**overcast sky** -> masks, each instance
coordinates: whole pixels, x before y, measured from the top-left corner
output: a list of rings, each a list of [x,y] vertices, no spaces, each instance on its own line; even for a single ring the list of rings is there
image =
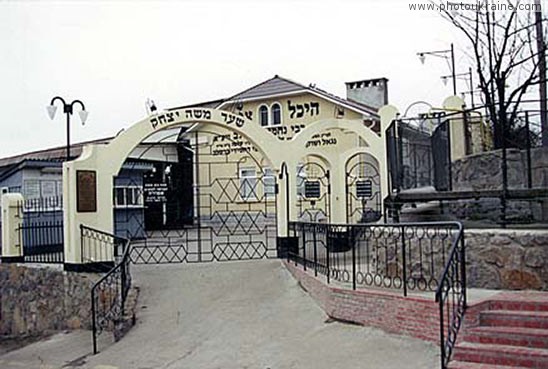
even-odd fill
[[[163,2],[92,2],[0,1],[0,68],[1,134],[0,157],[65,144],[65,116],[59,110],[53,122],[49,120],[45,109],[52,97],[59,95],[68,100],[81,99],[90,113],[87,124],[82,127],[76,114],[72,120],[72,142],[110,136],[145,117],[145,100],[151,97],[161,109],[229,96],[277,74],[304,84],[316,83],[318,87],[344,97],[346,81],[380,77],[389,77],[389,100],[403,111],[413,101],[426,100],[438,106],[453,90],[441,83],[440,76],[450,72],[444,59],[430,58],[423,67],[415,54],[419,51],[447,49],[452,41],[456,44],[457,72],[466,72],[469,64],[456,31],[436,13],[410,11],[406,0],[377,1],[373,0],[303,1],[200,1],[194,0]],[[458,90],[469,90],[463,80]]]

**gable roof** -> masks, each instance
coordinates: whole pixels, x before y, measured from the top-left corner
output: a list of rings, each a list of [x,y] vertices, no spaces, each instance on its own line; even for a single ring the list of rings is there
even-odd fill
[[[275,75],[274,77],[258,84],[227,99],[220,103],[216,108],[220,108],[225,104],[245,101],[262,99],[270,97],[308,92],[322,98],[355,111],[361,114],[368,115],[374,117],[378,117],[378,109],[355,101],[345,99],[318,88],[314,85],[306,86],[282,77]]]
[[[261,97],[276,95],[305,90],[307,87],[276,75],[274,77],[249,88],[227,99],[227,101],[233,101],[244,100]]]

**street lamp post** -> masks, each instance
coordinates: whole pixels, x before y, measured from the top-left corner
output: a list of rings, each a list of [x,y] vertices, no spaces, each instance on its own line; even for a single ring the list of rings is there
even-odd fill
[[[54,104],[58,99],[63,105],[63,111],[66,115],[66,134],[67,138],[66,153],[66,160],[69,161],[70,159],[70,117],[73,113],[75,104],[79,104],[81,106],[81,110],[78,112],[83,126],[87,118],[88,114],[83,103],[79,100],[74,100],[68,105],[63,98],[58,95],[51,100],[50,105],[47,106],[47,111],[49,116],[53,121],[57,108]]]
[[[455,81],[456,78],[461,77],[467,77],[470,88],[470,92],[474,90],[473,81],[472,69],[470,67],[468,72],[456,74],[453,71],[453,75],[449,75],[441,76],[442,81],[446,86],[447,82],[447,78],[451,78]],[[473,92],[472,94],[471,92],[471,100],[472,108],[474,105]]]
[[[455,67],[454,46],[451,42],[450,49],[446,50],[431,51],[425,52],[421,52],[417,53],[418,57],[422,64],[425,64],[426,55],[429,55],[439,57],[450,60],[451,64],[451,68],[453,83],[453,94],[456,95],[457,93],[456,84]],[[449,58],[446,54],[450,54]]]

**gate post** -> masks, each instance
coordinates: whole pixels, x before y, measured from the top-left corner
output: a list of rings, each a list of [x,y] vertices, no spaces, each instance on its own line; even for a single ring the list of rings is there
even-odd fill
[[[467,135],[464,119],[464,114],[454,114],[455,112],[463,111],[464,102],[460,97],[452,96],[443,101],[443,108],[450,114],[454,115],[450,117],[449,130],[450,140],[451,144],[449,149],[451,154],[451,160],[454,161],[467,155],[466,145]]]
[[[341,159],[334,165],[336,163],[330,163],[331,167],[330,170],[330,185],[331,189],[330,200],[330,215],[329,222],[333,224],[343,224],[347,222],[346,182],[346,175],[344,161],[345,158],[338,157],[337,159]]]
[[[294,204],[292,200],[292,184],[295,178],[288,169],[288,165],[284,162],[279,172],[277,187],[278,189],[278,193],[276,199],[277,235],[276,240],[277,258],[288,258],[290,252],[295,253],[298,248],[298,238],[289,234],[289,223],[291,220],[291,211]]]
[[[1,199],[2,211],[1,217],[2,221],[2,263],[16,262],[20,262],[24,261],[23,246],[23,239],[19,233],[23,223],[23,217],[22,206],[24,199],[20,193],[7,193],[2,195]]]

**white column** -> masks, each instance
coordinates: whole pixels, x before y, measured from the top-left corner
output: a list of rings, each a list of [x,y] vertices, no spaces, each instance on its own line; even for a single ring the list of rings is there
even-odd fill
[[[19,227],[22,226],[23,220],[22,204],[24,200],[23,196],[18,193],[8,193],[2,195],[1,199],[2,211],[1,217],[2,221],[2,261],[8,261],[11,259],[23,258],[23,240],[18,231]]]

